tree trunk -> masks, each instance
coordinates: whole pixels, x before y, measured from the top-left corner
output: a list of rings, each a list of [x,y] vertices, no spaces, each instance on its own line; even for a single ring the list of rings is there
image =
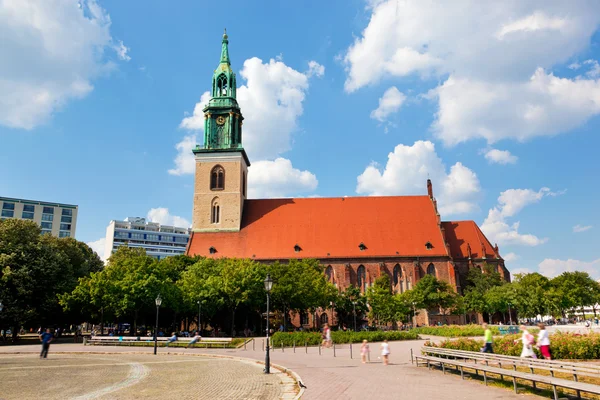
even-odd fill
[[[236,335],[234,335],[235,321],[235,312],[236,310],[234,306],[232,313],[231,331],[231,336],[232,338]]]
[[[287,321],[286,314],[286,307],[284,304],[283,309],[283,322],[284,332],[287,332],[287,326],[286,319]]]
[[[138,310],[135,310],[134,317],[134,330],[133,334],[134,336],[137,332],[137,322],[138,314]],[[131,332],[130,333],[131,335]]]

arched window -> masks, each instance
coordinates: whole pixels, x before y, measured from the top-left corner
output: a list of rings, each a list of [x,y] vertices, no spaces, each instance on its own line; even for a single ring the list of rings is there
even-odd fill
[[[399,264],[396,264],[393,270],[393,282],[394,286],[397,286],[402,276],[401,268]]]
[[[224,178],[225,172],[223,168],[219,165],[217,165],[211,170],[211,174],[210,189],[213,190],[223,190],[224,188]]]
[[[228,87],[227,78],[224,74],[221,74],[217,79],[218,96],[226,96]]]
[[[211,210],[211,223],[216,224],[220,223],[220,207],[218,198],[215,198],[212,203]]]
[[[309,324],[309,320],[308,315],[306,312],[302,311],[300,313],[300,321],[301,325],[307,325]]]
[[[333,275],[333,270],[331,266],[328,266],[325,271],[325,274],[327,278],[327,280],[331,282]]]
[[[324,314],[321,314],[320,319],[320,324],[322,325],[328,323],[328,315],[326,313],[322,313]]]
[[[364,292],[366,288],[366,278],[365,267],[362,265],[360,265],[357,270],[357,284],[360,290]]]
[[[436,271],[435,267],[433,263],[430,263],[428,267],[427,268],[427,274],[434,276],[436,276]]]

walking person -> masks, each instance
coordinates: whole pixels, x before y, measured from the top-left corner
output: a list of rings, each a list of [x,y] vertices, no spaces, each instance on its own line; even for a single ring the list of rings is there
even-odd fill
[[[381,355],[383,360],[383,364],[387,366],[389,363],[389,359],[390,349],[387,340],[383,340],[385,341],[381,344]]]
[[[484,346],[481,350],[482,352],[487,353],[493,353],[493,337],[491,329],[488,327],[487,323],[482,323],[482,327],[484,330]]]
[[[366,339],[364,340],[363,341],[360,350],[361,356],[361,360],[364,365],[367,361],[367,358],[370,352],[368,341]]]
[[[47,358],[48,353],[50,344],[55,336],[50,332],[52,331],[48,328],[46,331],[39,336],[40,340],[42,343],[42,350],[40,354],[40,359],[45,358]]]
[[[538,326],[540,330],[538,334],[537,344],[538,344],[540,351],[545,359],[551,360],[550,345],[550,341],[549,336],[544,324],[540,323]]]
[[[201,338],[201,337],[198,331],[196,331],[194,336],[190,342],[185,346],[186,349],[190,346],[198,342]]]
[[[523,347],[520,357],[525,358],[538,358],[533,350],[533,346],[535,343],[535,338],[532,334],[528,332],[527,327],[523,325],[520,326],[522,333],[521,339]]]
[[[177,340],[177,336],[175,332],[173,332],[171,337],[167,340],[165,347],[169,347],[169,344]]]
[[[327,323],[323,325],[323,332],[322,334],[323,340],[322,344],[327,348],[331,347],[332,343],[331,333],[331,329]]]

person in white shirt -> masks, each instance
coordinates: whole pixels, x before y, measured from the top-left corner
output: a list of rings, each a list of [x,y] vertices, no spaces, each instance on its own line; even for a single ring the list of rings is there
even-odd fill
[[[389,345],[386,339],[384,341],[381,345],[381,353],[384,365],[388,365],[389,361],[389,357],[390,351]]]
[[[549,336],[544,324],[538,324],[539,330],[538,336],[537,343],[539,347],[540,351],[545,359],[551,359],[550,346],[550,341]]]
[[[520,327],[522,334],[521,340],[523,345],[523,348],[520,357],[527,358],[529,357],[534,358],[538,358],[533,350],[533,346],[535,343],[535,338],[532,334],[528,332],[526,326],[522,325]]]

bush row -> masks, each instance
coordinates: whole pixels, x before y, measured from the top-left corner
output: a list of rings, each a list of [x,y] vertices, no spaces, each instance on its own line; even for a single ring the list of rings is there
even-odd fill
[[[600,359],[600,334],[596,333],[585,334],[567,333],[558,332],[550,336],[551,343],[550,348],[552,357],[556,359],[566,359],[593,360]],[[515,356],[520,356],[522,349],[521,336],[517,334],[515,335],[507,335],[494,340],[493,349],[496,354]],[[437,345],[429,342],[424,345],[462,350],[471,351],[480,351],[484,341],[464,338],[454,340],[446,340]],[[539,357],[541,356],[540,352],[534,346],[534,350]]]
[[[470,325],[456,325],[434,326],[431,327],[427,326],[415,328],[410,331],[418,334],[431,335],[447,337],[455,337],[478,336],[483,336],[485,330],[479,325],[472,324]],[[493,334],[497,335],[500,333],[498,327],[494,326],[489,326]]]
[[[392,341],[407,340],[413,340],[418,339],[418,334],[410,331],[366,331],[362,332],[344,331],[332,331],[332,339],[335,344],[358,343],[364,340],[371,342],[376,342],[386,340]],[[283,343],[284,346],[292,346],[295,341],[296,346],[304,346],[306,342],[309,345],[317,345],[322,342],[322,337],[320,333],[316,332],[276,332],[272,337],[272,342],[273,346],[279,346]]]

